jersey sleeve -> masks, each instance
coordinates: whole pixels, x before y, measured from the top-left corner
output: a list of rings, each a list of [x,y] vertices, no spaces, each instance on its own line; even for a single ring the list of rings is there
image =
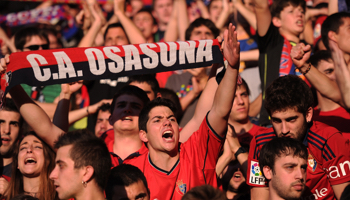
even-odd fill
[[[251,140],[248,158],[248,162],[247,177],[247,181],[246,179],[247,184],[253,187],[266,187],[265,179],[260,169],[259,162],[259,157],[258,150],[256,142],[256,137],[253,137],[252,142]]]
[[[206,114],[206,116],[202,122],[199,129],[191,135],[191,136],[183,145],[181,149],[186,151],[185,154],[190,161],[199,168],[204,170],[207,169],[211,169],[215,170],[216,164],[221,150],[224,142],[225,138],[220,137],[211,127],[209,123]]]
[[[326,172],[329,179],[331,185],[335,185],[343,183],[350,181],[350,157],[349,140],[344,138],[339,132],[331,136],[326,142],[323,148],[322,153],[323,164],[323,168]]]

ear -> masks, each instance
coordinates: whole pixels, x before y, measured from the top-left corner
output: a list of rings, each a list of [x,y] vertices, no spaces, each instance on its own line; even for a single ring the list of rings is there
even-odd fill
[[[87,166],[83,167],[83,181],[87,181],[86,182],[90,181],[94,173],[94,169],[93,167],[89,165],[90,166]]]
[[[156,96],[156,98],[159,98],[157,97],[162,98],[162,96],[160,92],[158,92]]]
[[[157,25],[153,25],[152,30],[152,34],[155,34],[157,32],[158,28],[158,26]]]
[[[307,122],[311,122],[313,114],[313,108],[311,107],[309,107],[306,114],[305,118]]]
[[[144,130],[140,130],[139,132],[139,136],[142,142],[148,142],[147,134]]]
[[[281,19],[280,19],[277,17],[273,17],[272,20],[273,25],[279,28],[281,27]]]
[[[272,173],[273,175],[272,169],[269,168],[271,167],[265,166],[263,168],[263,173],[266,179],[271,180],[272,178]]]
[[[328,35],[328,39],[333,41],[337,43],[338,38],[336,33],[332,31],[329,31],[327,35]]]

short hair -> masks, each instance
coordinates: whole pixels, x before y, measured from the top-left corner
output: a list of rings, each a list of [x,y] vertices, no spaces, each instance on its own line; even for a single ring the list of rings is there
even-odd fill
[[[248,96],[250,95],[250,90],[247,83],[246,82],[243,78],[241,78],[242,80],[242,84],[240,85],[237,84],[237,88],[238,87],[244,86],[247,92]]]
[[[173,103],[176,108],[176,113],[174,113],[176,118],[178,122],[181,120],[183,114],[181,104],[179,98],[176,93],[172,90],[167,88],[159,88],[158,93],[160,93],[161,97],[161,98],[168,99],[173,102]]]
[[[191,189],[187,192],[185,194],[182,199],[183,200],[225,200],[227,199],[224,193],[210,185],[200,185],[202,186],[198,186]]]
[[[264,166],[268,166],[273,172],[274,170],[274,166],[276,159],[282,156],[286,156],[290,155],[295,156],[302,158],[306,160],[308,159],[308,151],[305,145],[301,142],[295,139],[287,137],[276,137],[270,141],[265,144],[262,148],[260,152],[259,162],[260,170],[263,174],[263,170]]]
[[[111,166],[112,166],[111,161],[110,155],[106,145],[103,140],[102,140],[86,129],[81,129],[83,130],[78,130],[69,132],[65,134],[60,135],[54,147],[58,149],[64,146],[72,145],[70,152],[70,157],[74,162],[74,168],[78,169],[87,166],[92,166],[94,170],[94,173],[92,177],[100,188],[102,190],[104,189],[107,181]]]
[[[185,34],[185,38],[186,40],[190,40],[191,35],[194,29],[195,28],[199,27],[203,25],[210,29],[214,36],[215,39],[220,33],[220,31],[211,20],[200,17],[201,18],[198,18],[190,24],[188,28],[186,30]]]
[[[311,56],[309,59],[309,61],[311,64],[317,68],[318,68],[318,66],[319,62],[323,60],[329,62],[329,61],[333,61],[332,56],[330,51],[325,50],[321,50],[312,55]]]
[[[158,82],[154,75],[150,74],[145,74],[141,75],[136,75],[130,76],[128,81],[127,83],[128,85],[133,82],[142,83],[146,83],[151,86],[151,88],[154,93],[154,94],[156,98],[156,93],[157,93],[160,87]]]
[[[127,85],[122,88],[114,95],[113,100],[111,104],[110,112],[112,115],[115,107],[115,106],[117,98],[122,95],[131,95],[135,96],[140,99],[143,103],[145,105],[150,101],[145,91],[144,91],[138,87],[130,85]]]
[[[24,121],[21,114],[20,113],[14,102],[11,98],[7,98],[6,96],[5,103],[4,102],[3,106],[2,110],[5,111],[15,112],[19,114],[20,114],[19,126],[22,127]]]
[[[126,187],[138,182],[138,181],[142,181],[142,182],[147,190],[149,196],[150,192],[148,186],[147,181],[144,175],[140,169],[132,165],[126,164],[122,164],[112,169],[109,177],[107,186],[105,191],[107,199],[112,199],[113,193],[113,186],[122,186]]]
[[[337,12],[339,13],[335,13],[327,17],[323,23],[321,29],[321,37],[324,44],[327,49],[329,49],[328,33],[331,31],[338,33],[339,29],[339,27],[343,25],[344,23],[344,18],[350,18],[350,13],[346,12]]]
[[[104,33],[104,40],[106,40],[106,36],[108,32],[109,29],[114,28],[121,28],[124,32],[129,42],[129,40],[128,35],[127,35],[123,26],[121,23],[117,22],[118,23],[113,23],[108,25]]]
[[[103,103],[102,105],[98,107],[96,114],[98,115],[99,111],[106,112],[106,111],[110,112],[111,106],[111,104],[109,103]]]
[[[35,27],[31,26],[30,27],[26,27],[21,29],[15,33],[14,37],[14,41],[16,49],[23,50],[24,46],[27,42],[28,40],[34,36],[37,36],[41,38],[41,39],[45,39],[47,42],[47,44],[49,44],[49,40],[47,35],[44,31],[40,31],[42,30]]]
[[[305,0],[274,0],[271,6],[270,7],[271,16],[272,18],[275,17],[280,18],[280,14],[282,10],[283,11],[284,8],[290,6],[288,5],[292,5],[294,7],[301,6],[305,12],[306,7],[306,3]]]
[[[164,106],[169,108],[174,114],[174,116],[176,112],[176,108],[174,104],[170,100],[158,97],[144,106],[140,113],[139,118],[139,130],[144,130],[147,134],[147,123],[149,119],[149,112],[154,108],[160,106]]]
[[[313,96],[311,90],[308,86],[302,79],[295,75],[285,75],[287,76],[280,77],[273,81],[271,85],[266,89],[265,96],[265,103],[264,105],[269,115],[276,111],[283,111],[289,108],[294,109],[301,113],[305,116],[308,110],[313,104]]]
[[[154,17],[152,13],[152,9],[148,8],[143,8],[139,10],[135,15],[143,12],[149,13],[152,18],[153,22],[153,25],[158,25],[157,21]]]

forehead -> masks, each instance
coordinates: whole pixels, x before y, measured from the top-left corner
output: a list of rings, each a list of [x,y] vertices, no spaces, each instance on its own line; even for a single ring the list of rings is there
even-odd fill
[[[142,18],[145,19],[145,18],[148,19],[152,19],[152,17],[151,13],[144,11],[139,13],[138,13],[134,16],[134,20]]]
[[[127,36],[126,35],[124,31],[121,27],[111,27],[113,28],[109,28],[106,35],[106,39],[108,37]]]
[[[104,111],[100,110],[99,110],[98,114],[98,118],[106,116],[109,116],[111,114],[109,110]]]
[[[297,108],[288,108],[284,110],[274,111],[271,115],[271,117],[282,119],[284,119],[295,116],[303,116],[303,114],[297,111]]]
[[[174,115],[174,114],[169,107],[163,106],[157,106],[153,108],[152,108],[149,113],[149,118],[151,119],[152,117],[159,116],[167,116]]]
[[[27,135],[29,136],[25,136],[21,142],[20,144],[22,144],[26,142],[32,141],[33,142],[40,143],[41,144],[42,143],[36,136],[32,135]]]
[[[276,164],[280,166],[288,163],[298,163],[303,164],[307,163],[307,160],[298,156],[299,155],[293,155],[294,152],[290,152],[290,150],[288,150],[289,155],[283,154],[280,155],[282,156],[276,157],[275,162],[275,167],[276,165]]]
[[[26,45],[39,45],[47,43],[46,39],[42,38],[37,35],[33,35],[35,36],[27,37],[26,42],[25,46]]]
[[[247,92],[247,89],[244,84],[239,84],[241,85],[237,85],[236,92],[237,93],[242,93]]]
[[[160,5],[171,4],[172,2],[172,0],[155,0],[154,3],[154,7],[156,7]]]
[[[146,82],[141,82],[143,83],[137,82],[132,82],[128,85],[132,85],[138,87],[143,90],[146,91],[152,90],[151,89],[151,85],[150,85]]]
[[[332,60],[322,60],[318,62],[317,70],[318,69],[320,70],[318,71],[324,72],[322,71],[330,68],[334,69],[334,64]]]
[[[71,161],[75,162],[71,159],[70,155],[71,147],[72,149],[73,145],[65,145],[67,146],[63,146],[59,148],[58,148],[56,156],[56,161],[59,160],[67,162],[67,161]]]
[[[284,7],[282,11],[291,10],[296,9],[300,9],[304,10],[304,8],[300,5],[293,5],[289,3],[288,5]]]
[[[15,121],[19,122],[21,114],[20,116],[20,113],[13,111],[9,111],[3,110],[1,111],[0,112],[0,118],[1,120],[10,121]]]
[[[211,1],[209,9],[213,6],[222,6],[222,1],[220,0],[213,0],[215,1]]]

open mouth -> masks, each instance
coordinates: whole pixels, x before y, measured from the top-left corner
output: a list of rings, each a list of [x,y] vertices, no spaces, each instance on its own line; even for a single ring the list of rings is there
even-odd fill
[[[123,120],[121,121],[133,121],[131,117],[125,117],[121,119]]]
[[[33,158],[28,158],[25,160],[25,164],[35,164],[38,162]]]
[[[171,131],[165,131],[162,136],[162,138],[166,140],[167,141],[169,141],[173,139],[173,132]]]

